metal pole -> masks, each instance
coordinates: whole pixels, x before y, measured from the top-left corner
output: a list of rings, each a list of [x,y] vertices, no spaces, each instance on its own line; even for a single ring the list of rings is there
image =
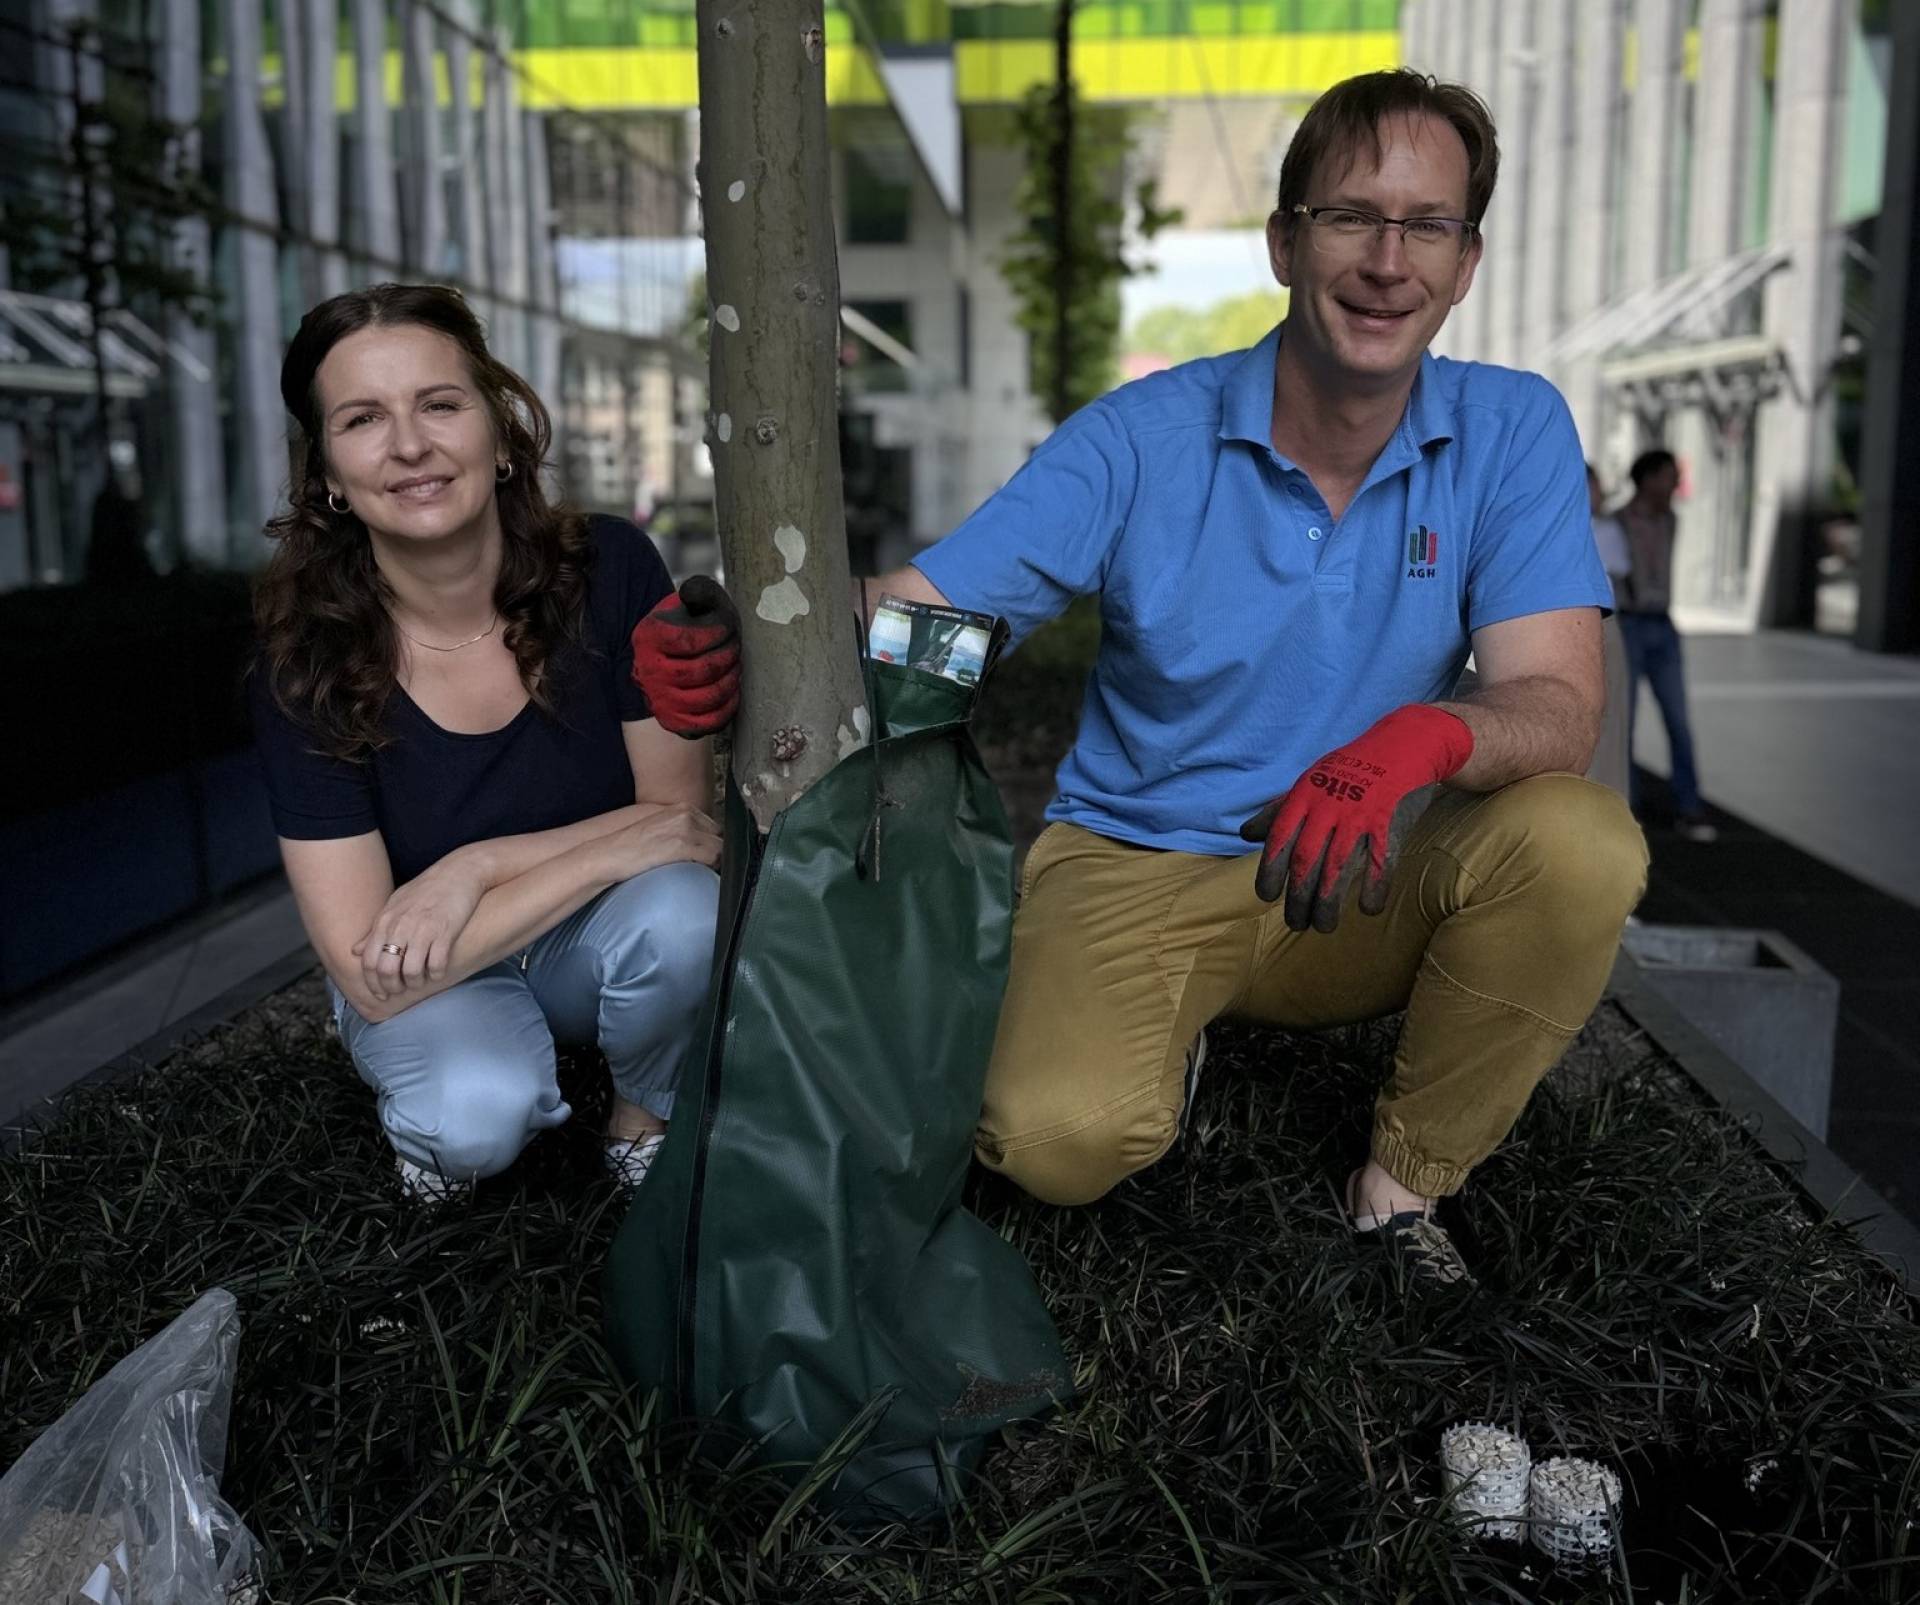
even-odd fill
[[[1920,649],[1920,545],[1913,526],[1912,509],[1920,505],[1920,223],[1920,5],[1892,8],[1892,60],[1883,200],[1876,246],[1878,265],[1873,313],[1875,337],[1867,368],[1862,478],[1863,511],[1856,646],[1881,653]]]
[[[76,24],[67,31],[66,41],[70,59],[69,91],[71,106],[70,146],[80,185],[79,223],[88,318],[88,340],[93,366],[98,444],[107,481],[112,479],[110,401],[101,326],[106,297],[105,273],[100,258],[100,238],[95,195],[95,130],[82,82],[82,53],[99,53],[102,46],[88,24]]]

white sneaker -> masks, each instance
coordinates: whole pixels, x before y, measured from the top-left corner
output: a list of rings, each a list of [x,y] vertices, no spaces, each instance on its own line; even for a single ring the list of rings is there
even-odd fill
[[[634,1139],[610,1137],[604,1145],[604,1161],[607,1170],[623,1188],[636,1189],[645,1179],[666,1138],[666,1132],[653,1132]]]
[[[442,1204],[467,1195],[473,1188],[473,1180],[448,1177],[420,1166],[402,1155],[395,1155],[402,1193],[411,1201],[423,1205]]]
[[[1681,816],[1675,823],[1676,832],[1685,840],[1701,844],[1709,844],[1718,840],[1718,830],[1704,815]]]

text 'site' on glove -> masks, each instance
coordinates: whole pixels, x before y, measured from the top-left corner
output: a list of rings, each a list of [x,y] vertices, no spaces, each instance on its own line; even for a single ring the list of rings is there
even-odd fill
[[[653,716],[666,730],[691,739],[713,734],[733,720],[739,704],[740,677],[739,612],[723,588],[707,575],[695,575],[684,582],[677,593],[663,597],[632,631],[633,679],[646,696]]]
[[[1288,791],[1241,825],[1242,839],[1264,842],[1254,884],[1259,897],[1271,902],[1285,894],[1284,916],[1289,929],[1331,931],[1336,927],[1342,900],[1354,875],[1361,875],[1361,912],[1378,915],[1386,906],[1393,853],[1397,845],[1393,830],[1395,812],[1412,794],[1451,777],[1467,763],[1473,751],[1472,731],[1459,716],[1430,705],[1412,704],[1391,711],[1353,741],[1315,760]]]

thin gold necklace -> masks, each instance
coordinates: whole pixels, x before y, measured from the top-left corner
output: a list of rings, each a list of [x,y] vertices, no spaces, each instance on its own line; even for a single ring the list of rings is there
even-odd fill
[[[450,652],[459,650],[491,635],[499,623],[499,616],[496,609],[488,627],[480,633],[461,642],[444,646],[424,642],[413,636],[394,620],[396,626],[407,640],[424,649],[439,652]]]

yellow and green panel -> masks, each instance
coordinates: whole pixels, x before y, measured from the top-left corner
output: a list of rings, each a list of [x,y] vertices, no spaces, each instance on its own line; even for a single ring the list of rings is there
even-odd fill
[[[1074,71],[1087,100],[1120,102],[1225,96],[1311,96],[1346,76],[1399,63],[1398,0],[1124,0],[1075,6]],[[698,103],[693,0],[522,0],[513,29],[525,103],[587,109],[691,107]],[[828,99],[837,105],[880,104],[886,99],[870,47],[952,45],[958,99],[964,107],[1009,103],[1053,76],[1053,0],[992,0],[982,5],[935,0],[853,0],[826,10],[829,51]]]
[[[1236,97],[1310,98],[1346,76],[1399,64],[1398,0],[1112,0],[1075,6],[1074,71],[1086,100],[1107,103]],[[512,35],[522,104],[579,110],[689,109],[697,105],[695,0],[496,0],[495,14]],[[887,97],[872,56],[874,47],[951,47],[961,106],[984,107],[1017,103],[1034,84],[1052,82],[1055,0],[845,0],[826,9],[829,102],[838,105],[882,105]],[[343,50],[338,64],[336,106],[350,110],[357,92],[353,58]],[[277,105],[279,68],[271,13],[266,20],[267,102]],[[1637,32],[1629,26],[1623,37],[1622,87],[1630,91],[1637,77]],[[403,95],[402,56],[393,48],[385,65],[389,100],[398,105]],[[1683,70],[1689,82],[1699,75],[1699,34],[1687,30]],[[484,62],[474,55],[472,102],[484,99]],[[1766,76],[1771,78],[1777,32],[1770,19],[1765,38]],[[443,57],[435,63],[442,103],[448,96]]]

